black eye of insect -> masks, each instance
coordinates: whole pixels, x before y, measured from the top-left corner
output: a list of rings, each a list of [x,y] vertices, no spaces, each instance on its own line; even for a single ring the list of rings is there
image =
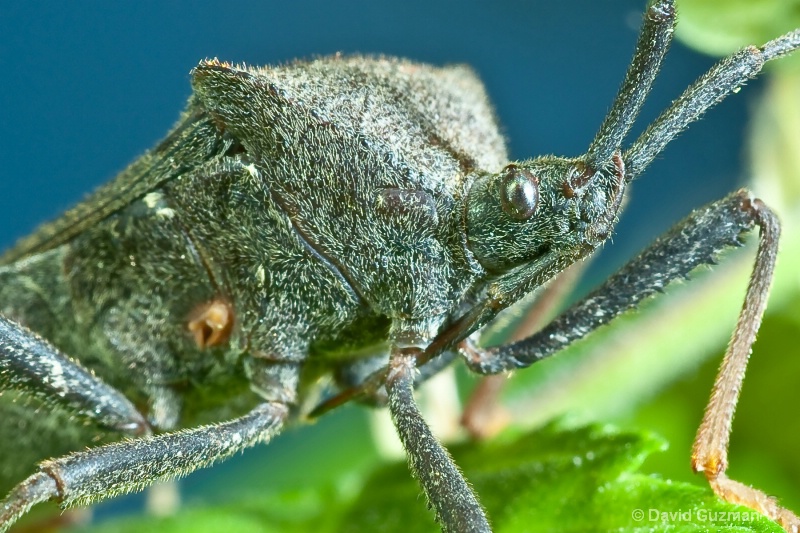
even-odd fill
[[[500,188],[501,209],[514,219],[523,221],[528,219],[535,213],[539,200],[539,188],[538,179],[529,171],[514,165],[510,165],[505,169]]]

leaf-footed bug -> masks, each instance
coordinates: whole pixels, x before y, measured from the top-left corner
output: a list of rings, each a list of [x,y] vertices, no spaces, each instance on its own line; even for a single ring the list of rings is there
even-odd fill
[[[3,300],[9,320],[2,320],[0,387],[32,395],[110,429],[142,436],[48,461],[4,500],[0,520],[6,526],[37,502],[56,497],[67,504],[91,501],[190,471],[274,435],[288,418],[300,415],[320,376],[334,374],[343,393],[326,401],[315,413],[352,398],[382,397],[384,392],[414,470],[446,531],[488,531],[488,522],[470,489],[428,430],[412,402],[413,385],[459,355],[479,374],[525,367],[563,347],[739,241],[740,234],[760,226],[761,242],[745,307],[723,370],[697,442],[695,463],[722,497],[749,504],[792,528],[797,518],[724,477],[727,436],[744,363],[763,311],[777,243],[778,223],[763,204],[740,191],[697,211],[593,293],[531,339],[485,351],[468,338],[503,309],[600,245],[613,229],[627,186],[675,135],[708,108],[758,72],[764,62],[800,47],[797,30],[758,49],[749,48],[724,60],[684,94],[626,150],[621,145],[651,85],[671,37],[674,20],[672,1],[649,5],[636,54],[616,102],[586,155],[572,159],[546,157],[510,164],[479,83],[463,68],[438,69],[394,59],[332,58],[271,69],[249,69],[215,61],[202,62],[192,74],[195,93],[184,116],[165,141],[82,204],[8,252],[3,258]],[[230,391],[234,405],[231,421],[174,431],[191,423],[197,395],[205,388]],[[42,342],[20,323],[50,340]],[[65,319],[53,325],[51,314]]]

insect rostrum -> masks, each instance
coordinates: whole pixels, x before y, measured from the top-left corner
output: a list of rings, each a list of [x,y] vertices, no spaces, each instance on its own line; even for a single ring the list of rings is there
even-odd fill
[[[478,499],[422,419],[413,401],[413,386],[459,356],[476,372],[490,374],[527,366],[554,353],[700,265],[708,264],[758,225],[761,237],[745,305],[694,449],[693,463],[722,498],[750,505],[791,530],[800,523],[792,513],[725,477],[727,441],[744,365],[765,307],[779,233],[778,220],[763,203],[741,190],[695,211],[598,289],[530,339],[488,350],[477,346],[472,335],[505,308],[594,251],[611,235],[629,185],[677,133],[759,71],[765,62],[800,48],[800,30],[725,58],[692,86],[627,149],[622,144],[651,86],[670,41],[676,19],[672,0],[659,0],[648,5],[636,52],[617,99],[586,154],[575,159],[549,156],[511,163],[479,80],[465,67],[438,68],[390,58],[333,57],[272,68],[246,68],[214,60],[201,62],[192,73],[193,94],[182,117],[163,142],[82,203],[19,244],[0,259],[0,384],[0,420],[24,417],[28,396],[87,422],[66,427],[31,427],[31,431],[60,431],[59,450],[51,440],[30,439],[22,460],[0,466],[3,481],[12,490],[0,507],[0,532],[37,503],[54,498],[65,505],[84,504],[182,475],[274,436],[285,423],[320,413],[349,399],[388,404],[415,473],[445,531],[490,531]],[[331,376],[338,392],[313,408],[322,379]],[[110,442],[84,450],[98,435]]]

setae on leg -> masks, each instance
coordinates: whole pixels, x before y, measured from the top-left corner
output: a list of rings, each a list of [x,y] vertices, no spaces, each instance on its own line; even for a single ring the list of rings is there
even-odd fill
[[[470,368],[481,374],[493,374],[528,366],[559,351],[664,288],[671,280],[687,277],[696,267],[715,263],[717,256],[724,248],[741,245],[740,236],[758,226],[760,230],[760,241],[743,308],[729,345],[693,449],[692,464],[695,471],[704,473],[715,492],[726,501],[749,506],[781,524],[788,531],[798,531],[800,519],[761,492],[726,478],[727,452],[733,416],[751,348],[764,312],[775,265],[780,228],[777,218],[760,200],[751,198],[747,191],[738,191],[691,214],[610,278],[599,288],[558,317],[540,332],[519,342],[487,349],[478,348],[466,342],[462,343],[462,351]]]
[[[389,406],[394,423],[407,454],[410,468],[421,484],[430,504],[433,508],[444,532],[449,533],[486,533],[492,532],[485,514],[475,494],[447,452],[432,434],[415,404],[413,392],[416,369],[414,356],[394,351],[386,384],[389,397]]]
[[[0,504],[0,533],[4,532],[34,505],[52,499],[57,499],[64,507],[87,504],[109,497],[142,489],[156,482],[176,478],[230,456],[250,446],[267,441],[281,430],[289,409],[281,403],[263,403],[246,415],[228,422],[110,444],[41,463],[40,471],[18,485]]]
[[[0,315],[0,391],[15,389],[34,396],[46,403],[56,404],[108,428],[133,435],[149,434],[150,429],[144,418],[124,395],[84,368],[78,363],[57,350],[53,345],[19,324]]]

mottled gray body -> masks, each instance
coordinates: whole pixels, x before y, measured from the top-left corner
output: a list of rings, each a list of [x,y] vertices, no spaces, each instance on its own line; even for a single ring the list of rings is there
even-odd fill
[[[227,71],[208,64],[195,71],[195,95],[177,127],[161,145],[88,200],[11,251],[0,269],[0,307],[4,315],[25,324],[126,394],[158,430],[221,420],[244,412],[260,400],[248,387],[248,376],[261,397],[293,404],[319,376],[366,355],[388,358],[387,338],[391,327],[413,342],[423,343],[436,333],[483,271],[465,246],[464,196],[472,173],[499,170],[506,160],[504,145],[478,79],[465,67],[438,69],[393,59],[331,58],[271,69]],[[195,308],[218,297],[230,303],[236,316],[229,344],[201,350],[185,327]],[[7,396],[0,404],[2,423],[29,424],[30,407],[21,408]],[[36,461],[1,462],[2,488],[33,468]],[[62,437],[41,430],[37,461],[71,448],[48,447]],[[0,431],[2,456],[16,448],[16,432]],[[251,372],[251,366],[270,367],[267,371]]]

